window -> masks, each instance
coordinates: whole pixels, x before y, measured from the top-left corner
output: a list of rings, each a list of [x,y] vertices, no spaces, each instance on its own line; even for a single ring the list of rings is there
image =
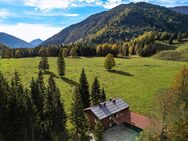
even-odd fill
[[[95,123],[97,122],[96,118],[95,121],[94,119]]]
[[[116,116],[117,117],[120,115],[117,113]]]

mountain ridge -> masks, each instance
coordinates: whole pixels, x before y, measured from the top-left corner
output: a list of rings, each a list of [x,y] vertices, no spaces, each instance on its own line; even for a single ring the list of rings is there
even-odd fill
[[[2,32],[0,32],[0,43],[1,43],[12,48],[29,48],[34,47],[25,41],[19,38],[9,34]]]
[[[188,31],[188,27],[186,26],[188,23],[188,16],[183,15],[164,7],[143,2],[138,2],[140,3],[135,3],[123,4],[116,7],[108,11],[103,12],[92,15],[84,20],[76,24],[69,26],[53,36],[43,42],[41,45],[45,45],[60,44],[66,45],[75,43],[80,42],[91,42],[96,44],[100,43],[109,42],[120,42],[126,38],[130,39],[141,34],[146,31],[154,31],[159,30],[157,31],[177,32],[181,32]]]
[[[178,7],[169,8],[172,10],[179,13],[188,15],[188,6],[176,6]]]

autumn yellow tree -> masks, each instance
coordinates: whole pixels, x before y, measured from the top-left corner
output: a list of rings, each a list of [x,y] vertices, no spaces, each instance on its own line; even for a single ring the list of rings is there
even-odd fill
[[[139,138],[138,141],[183,141],[187,140],[188,136],[188,69],[184,66],[177,75],[173,83],[172,87],[168,90],[163,90],[156,95],[155,102],[156,107],[155,105],[153,108],[155,114],[152,114],[152,124],[150,129],[143,132]]]

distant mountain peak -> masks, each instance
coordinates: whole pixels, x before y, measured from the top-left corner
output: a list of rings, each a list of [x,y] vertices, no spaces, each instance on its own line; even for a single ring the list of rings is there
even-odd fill
[[[12,35],[6,34],[8,33],[0,32],[0,43],[1,43],[12,48],[29,48],[34,47],[32,45],[23,40],[16,37]]]
[[[34,46],[35,47],[39,45],[43,42],[40,38],[36,39],[35,39],[30,42],[30,44]]]
[[[178,7],[169,8],[172,10],[179,13],[188,15],[188,6],[176,6]]]

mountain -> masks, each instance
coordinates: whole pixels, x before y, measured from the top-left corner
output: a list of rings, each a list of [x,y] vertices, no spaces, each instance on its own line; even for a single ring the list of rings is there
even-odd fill
[[[29,43],[35,47],[42,43],[43,41],[40,39],[36,39],[32,41]]]
[[[11,35],[1,32],[0,33],[0,43],[1,43],[8,46],[12,48],[28,48],[32,47],[32,45],[23,40],[20,39]]]
[[[95,44],[107,42],[118,42],[125,41],[126,38],[130,39],[143,33],[146,31],[155,31],[182,32],[188,32],[188,16],[180,14],[171,10],[167,8],[156,5],[149,4],[149,3],[140,2],[138,3],[122,4],[108,11],[107,11],[93,15],[81,22],[70,26],[66,28],[50,38],[43,42],[42,45],[61,44],[65,44],[65,45],[74,43],[79,42],[90,42]]]
[[[188,6],[178,6],[180,7],[169,8],[172,10],[179,13],[188,15]]]
[[[1,43],[0,44],[0,51],[6,49],[10,48],[5,45]]]

